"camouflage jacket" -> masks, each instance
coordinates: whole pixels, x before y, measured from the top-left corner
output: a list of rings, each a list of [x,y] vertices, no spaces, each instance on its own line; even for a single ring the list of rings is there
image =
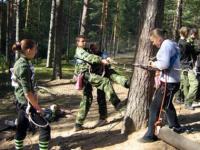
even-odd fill
[[[75,56],[74,56],[76,60],[75,70],[75,74],[83,73],[84,72],[88,72],[89,70],[90,65],[96,64],[100,64],[101,62],[101,60],[102,58],[96,55],[92,54],[91,54],[82,48],[78,47],[76,49]]]
[[[22,56],[16,62],[14,66],[14,67],[11,79],[12,79],[12,85],[14,86],[15,90],[15,95],[18,102],[23,104],[27,102],[25,97],[25,93],[30,92],[34,92],[34,69],[32,65],[29,61],[29,60]]]

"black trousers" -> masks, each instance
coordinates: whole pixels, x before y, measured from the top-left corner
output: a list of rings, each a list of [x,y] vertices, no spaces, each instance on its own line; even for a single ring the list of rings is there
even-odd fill
[[[155,91],[153,98],[153,100],[150,106],[149,114],[148,129],[145,135],[147,137],[151,137],[155,136],[154,134],[155,128],[155,124],[158,118],[162,102],[164,94],[165,88],[165,83],[161,82],[161,86]],[[166,91],[166,95],[165,95],[163,108],[165,111],[167,118],[167,122],[168,120],[169,127],[180,127],[180,123],[179,125],[177,116],[176,111],[172,102],[174,94],[176,93],[179,88],[180,84],[181,83],[167,83]]]
[[[106,101],[105,92],[101,90],[97,89],[97,100],[99,109],[100,119],[104,120],[105,119],[107,118],[107,105]]]
[[[26,136],[27,130],[30,124],[29,120],[27,118],[25,110],[26,110],[27,105],[23,105],[19,103],[17,103],[17,112],[18,110],[17,125],[15,139],[20,140],[24,140]],[[39,128],[39,141],[49,141],[50,139],[50,126],[48,126],[44,128]]]

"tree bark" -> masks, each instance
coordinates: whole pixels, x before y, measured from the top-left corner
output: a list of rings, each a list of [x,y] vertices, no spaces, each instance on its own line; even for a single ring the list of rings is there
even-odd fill
[[[51,13],[50,25],[49,34],[48,44],[47,57],[46,67],[48,68],[52,68],[52,66],[53,62],[52,64],[53,51],[54,47],[53,48],[54,43],[53,45],[54,41],[54,35],[55,37],[54,33],[55,19],[55,10],[56,12],[55,7],[55,0],[52,0]]]
[[[108,13],[108,0],[103,0],[102,9],[101,19],[100,30],[100,43],[99,41],[100,45],[99,43],[100,46],[100,50],[104,49],[106,46],[106,32],[105,34],[106,30],[107,19]]]
[[[30,4],[30,0],[26,0],[26,12],[25,25],[25,29],[27,29],[29,16]],[[40,2],[39,1],[39,3],[40,3]]]
[[[0,3],[0,53],[1,55],[2,47],[2,26],[3,12],[3,0],[1,0]]]
[[[140,68],[134,68],[134,70],[131,81],[131,86],[129,92],[127,110],[125,115],[123,124],[122,133],[128,134],[129,133],[138,130],[146,125],[146,120],[148,116],[148,110],[147,112],[153,93],[153,75],[150,71],[144,70]],[[149,34],[151,30],[157,27],[161,27],[163,15],[164,7],[164,0],[163,1],[157,0],[144,0],[145,6],[146,6],[145,11],[146,9],[144,17],[140,18],[145,20],[144,21],[141,27],[141,32],[139,38],[137,53],[136,55],[135,62],[141,64],[148,64],[149,59],[153,56],[155,55],[155,51],[152,49],[152,45],[149,39]]]
[[[10,43],[9,45],[10,37],[10,1],[7,1],[7,10],[6,25],[6,62],[8,62],[9,58],[9,47]]]
[[[118,0],[117,2],[117,6],[116,7],[117,11],[114,19],[114,25],[113,38],[112,47],[114,58],[116,54],[117,43],[118,33],[117,35],[118,29],[118,23],[119,9],[119,2],[121,1]]]
[[[69,2],[68,7],[69,5],[68,9],[67,22],[67,53],[66,51],[67,60],[69,57],[69,53],[71,41],[71,29],[70,31],[71,27],[70,29],[71,25],[71,21],[72,9],[72,0],[67,1]]]
[[[86,22],[87,17],[87,13],[89,2],[89,0],[84,0],[83,8],[81,21],[80,34],[80,35],[84,35],[85,34]]]
[[[63,13],[63,0],[56,0],[56,6],[55,23],[55,37],[54,42],[55,40],[54,53],[54,58],[53,75],[53,79],[60,79],[62,78],[62,74],[61,59],[61,51],[63,44],[63,33],[61,29],[63,28],[63,24],[62,20],[63,16],[62,17]]]
[[[20,18],[19,14],[20,10],[19,12],[20,4],[20,0],[16,0],[15,2],[16,6],[16,32],[15,41],[19,41],[19,22]],[[15,58],[16,61],[19,57],[19,53],[20,52],[16,51]]]
[[[179,35],[178,29],[179,31],[179,29],[182,25],[181,26],[182,22],[182,14],[183,0],[177,0],[177,5],[176,14],[174,18],[173,29],[174,29],[173,32],[173,39],[177,41],[178,41]]]

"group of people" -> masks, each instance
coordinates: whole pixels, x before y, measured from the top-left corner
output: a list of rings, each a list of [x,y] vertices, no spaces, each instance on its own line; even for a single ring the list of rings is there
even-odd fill
[[[113,87],[112,84],[113,81],[127,88],[129,88],[130,84],[130,80],[129,80],[124,76],[118,74],[115,70],[110,67],[109,57],[106,57],[105,53],[99,50],[95,44],[91,44],[89,49],[86,48],[86,38],[81,35],[76,38],[76,42],[77,46],[75,54],[76,63],[75,68],[75,75],[83,74],[83,80],[84,84],[82,100],[81,100],[78,114],[76,118],[75,129],[75,131],[83,130],[84,129],[83,124],[91,105],[93,98],[92,91],[92,87],[96,87],[97,89],[97,100],[99,107],[99,112],[100,116],[99,120],[97,124],[101,125],[105,123],[106,123],[107,114],[106,99],[109,100],[117,111],[121,111],[123,108],[124,104],[125,103],[120,100],[115,92]]]
[[[150,42],[159,49],[156,56],[157,61],[150,61],[148,65],[161,71],[160,80],[160,84],[154,93],[153,100],[150,106],[149,112],[148,129],[147,131],[141,140],[143,142],[152,142],[158,139],[155,134],[155,124],[158,118],[160,109],[165,109],[169,127],[177,130],[181,129],[172,100],[176,92],[177,93],[176,98],[184,98],[186,106],[186,108],[190,108],[193,100],[192,96],[196,95],[198,83],[196,79],[196,75],[194,69],[195,64],[196,58],[195,53],[192,48],[194,48],[193,41],[197,34],[196,32],[188,38],[188,29],[184,27],[180,29],[180,37],[179,44],[171,40],[165,38],[163,30],[157,28],[151,31],[150,36]],[[89,48],[86,48],[86,38],[81,35],[76,38],[77,47],[75,54],[76,63],[75,66],[75,75],[77,76],[81,74],[83,77],[83,90],[78,113],[76,117],[75,127],[75,131],[83,130],[84,128],[83,124],[92,103],[93,97],[92,93],[93,87],[97,87],[97,100],[99,107],[99,118],[98,125],[106,124],[107,114],[106,99],[111,102],[114,107],[117,111],[122,111],[124,107],[124,101],[121,101],[117,95],[113,87],[112,82],[118,83],[126,88],[130,88],[130,80],[119,74],[113,69],[111,68],[110,59],[106,54],[99,50],[96,44],[91,44]],[[26,111],[29,103],[32,113],[43,114],[43,111],[38,103],[37,94],[34,89],[34,70],[30,60],[33,59],[37,52],[37,45],[33,40],[25,39],[13,45],[12,50],[20,52],[20,58],[15,62],[12,79],[15,90],[15,95],[17,102],[18,119],[15,140],[15,148],[19,150],[23,148],[23,141],[26,136],[26,132],[29,125],[29,121],[27,117]],[[39,146],[40,150],[47,150],[50,137],[50,126],[40,127]],[[179,72],[182,66],[183,71]],[[184,92],[184,97],[182,95]]]
[[[182,27],[179,31],[180,35],[180,40],[179,38],[178,44],[180,48],[180,52],[181,70],[182,68],[181,75],[181,82],[180,88],[176,95],[176,99],[175,102],[178,103],[183,103],[185,104],[185,108],[190,110],[194,110],[194,107],[192,107],[193,102],[196,100],[197,96],[198,87],[199,83],[198,84],[199,68],[199,61],[197,60],[198,56],[199,52],[200,53],[195,45],[195,39],[199,38],[198,37],[198,30],[194,28],[190,30],[186,27]]]
[[[109,60],[110,60],[105,54],[98,50],[97,46],[95,44],[91,44],[89,49],[86,49],[86,38],[83,36],[77,36],[76,41],[77,47],[75,57],[76,61],[75,70],[75,75],[82,74],[84,87],[83,88],[83,94],[82,99],[80,103],[80,107],[76,118],[75,131],[84,130],[83,124],[91,105],[93,98],[92,91],[93,87],[97,87],[97,99],[99,107],[99,112],[100,116],[98,125],[106,124],[107,112],[106,99],[110,101],[113,105],[117,111],[122,111],[124,104],[118,97],[115,92],[111,82],[115,82],[129,89],[130,84],[130,80],[125,77],[120,75],[114,70],[110,67]],[[34,58],[37,52],[37,45],[33,40],[29,39],[24,39],[19,42],[15,43],[12,48],[13,51],[20,53],[20,58],[16,61],[12,69],[12,85],[15,90],[15,94],[17,110],[18,114],[17,119],[16,133],[15,140],[15,148],[18,150],[23,149],[23,141],[26,137],[27,129],[29,128],[30,122],[28,115],[30,112],[34,116],[36,116],[34,121],[38,121],[42,123],[43,119],[44,113],[38,102],[37,94],[34,88],[34,70],[33,66],[30,61],[30,60]],[[50,138],[50,125],[44,126],[39,126],[39,150],[47,150]]]
[[[150,39],[153,45],[159,48],[156,57],[156,61],[150,61],[148,65],[161,71],[160,78],[160,84],[155,91],[149,111],[148,128],[145,134],[139,141],[144,143],[149,142],[153,142],[157,140],[156,132],[157,126],[161,125],[160,123],[161,111],[165,112],[169,127],[173,129],[176,132],[182,132],[186,129],[179,124],[175,108],[174,109],[173,100],[175,96],[175,102],[182,103],[184,100],[185,108],[193,111],[192,103],[196,99],[198,87],[198,82],[197,77],[199,66],[197,59],[198,55],[198,51],[195,48],[194,41],[198,36],[198,29],[192,29],[190,30],[186,27],[182,27],[179,31],[180,35],[180,39],[179,39],[178,43],[168,39],[166,39],[164,31],[161,29],[154,29],[150,34]]]

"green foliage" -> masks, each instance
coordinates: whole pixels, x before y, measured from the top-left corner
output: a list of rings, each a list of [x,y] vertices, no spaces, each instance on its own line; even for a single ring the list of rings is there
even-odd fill
[[[182,26],[195,27],[200,28],[200,1],[198,0],[185,0],[183,1],[182,20]],[[172,34],[173,25],[174,17],[176,14],[177,0],[166,0],[165,3],[165,8],[164,21],[163,28],[167,30],[170,33],[168,34]]]

